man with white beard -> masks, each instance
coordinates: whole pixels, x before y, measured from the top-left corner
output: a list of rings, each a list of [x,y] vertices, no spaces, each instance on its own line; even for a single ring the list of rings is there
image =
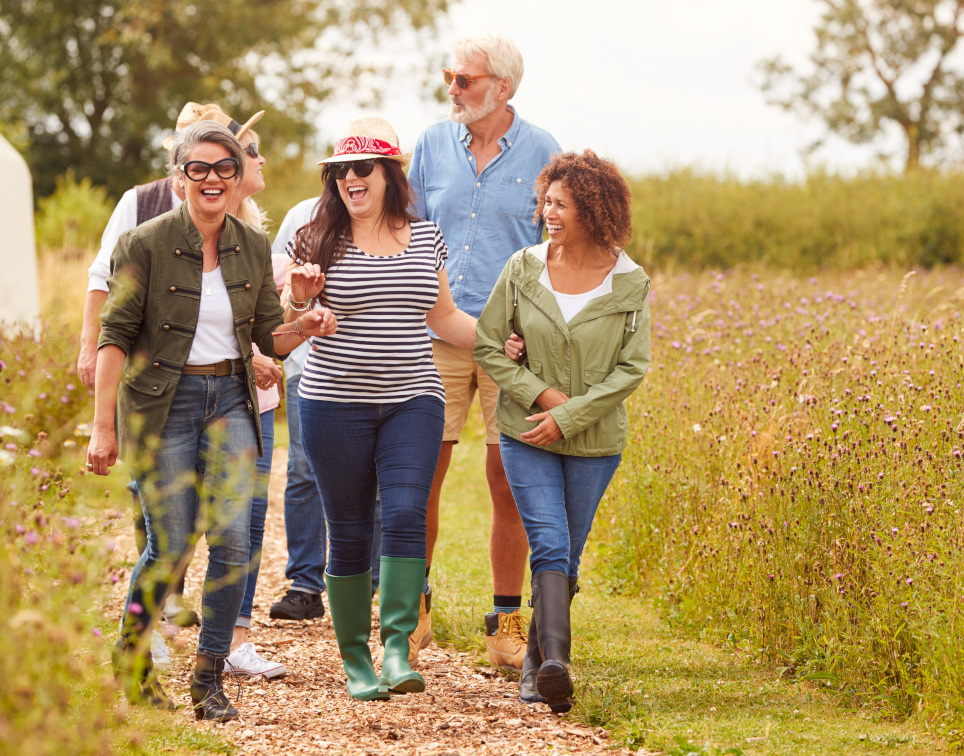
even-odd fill
[[[432,125],[421,134],[413,153],[408,178],[416,198],[416,215],[439,224],[450,253],[446,265],[455,306],[478,318],[507,260],[516,250],[542,242],[543,223],[532,220],[536,209],[535,180],[552,155],[562,151],[552,135],[522,119],[508,101],[515,95],[523,74],[522,55],[509,39],[489,35],[459,39],[454,48],[455,63],[443,72],[451,102],[449,119]],[[477,390],[486,426],[486,472],[493,508],[489,550],[493,577],[493,611],[485,615],[486,637],[490,663],[496,667],[521,669],[527,638],[525,619],[519,614],[528,543],[501,461],[498,432],[494,419],[498,388],[473,359],[472,351],[454,346],[433,336],[434,359],[446,392],[445,425],[442,447],[428,505],[427,530],[427,565],[419,623],[410,640],[410,661],[431,641],[431,592],[429,576],[438,529],[440,493],[451,457]]]

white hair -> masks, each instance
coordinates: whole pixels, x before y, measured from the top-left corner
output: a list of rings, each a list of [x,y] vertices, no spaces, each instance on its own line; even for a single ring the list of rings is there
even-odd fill
[[[524,66],[521,53],[511,40],[495,34],[477,36],[460,38],[453,47],[456,61],[463,63],[470,58],[481,55],[487,58],[487,72],[499,78],[509,78],[511,83],[508,99],[514,97],[523,76]]]

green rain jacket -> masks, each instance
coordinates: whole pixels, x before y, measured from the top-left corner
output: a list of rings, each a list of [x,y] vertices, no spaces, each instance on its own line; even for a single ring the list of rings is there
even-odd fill
[[[108,300],[102,312],[98,348],[112,343],[127,353],[118,394],[118,439],[121,456],[132,462],[154,446],[166,422],[173,397],[192,346],[199,311],[202,281],[202,236],[191,220],[186,203],[121,235],[111,258]],[[254,371],[252,365],[253,341],[265,356],[275,357],[272,332],[284,319],[273,275],[269,239],[262,231],[228,214],[218,245],[220,265],[233,310],[235,332],[246,369],[248,406],[257,430],[259,454],[263,453]]]
[[[570,400],[550,411],[564,437],[543,449],[565,455],[593,457],[620,454],[626,445],[627,415],[623,402],[638,386],[649,368],[650,357],[649,277],[622,250],[619,254],[612,279],[612,291],[593,299],[566,324],[552,292],[538,280],[546,267],[547,243],[516,252],[507,263],[478,321],[474,357],[501,389],[495,417],[500,432],[516,440],[537,424],[524,418],[542,411],[534,400],[550,386],[567,394]],[[528,362],[519,365],[504,355],[504,344],[512,331],[524,337]]]

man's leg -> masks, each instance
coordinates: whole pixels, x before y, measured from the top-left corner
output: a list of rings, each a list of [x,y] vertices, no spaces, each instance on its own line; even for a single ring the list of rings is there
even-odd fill
[[[324,616],[324,607],[320,595],[325,587],[324,577],[327,533],[321,494],[305,454],[301,434],[298,390],[301,374],[289,377],[286,382],[286,406],[289,434],[289,453],[284,504],[286,537],[289,557],[284,576],[293,582],[285,596],[270,607],[269,616],[274,619],[303,620]]]
[[[493,507],[493,514],[490,535],[490,561],[493,577],[493,611],[485,616],[486,640],[490,664],[497,667],[521,669],[525,654],[528,637],[524,620],[519,613],[528,547],[526,534],[507,480],[500,452],[498,431],[495,425],[495,410],[498,400],[498,387],[477,365],[476,370],[480,401],[486,426],[486,475]]]

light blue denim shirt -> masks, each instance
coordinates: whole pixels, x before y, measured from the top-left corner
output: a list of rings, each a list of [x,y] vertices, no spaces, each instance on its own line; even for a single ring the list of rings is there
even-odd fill
[[[466,125],[445,120],[428,127],[420,136],[413,153],[408,178],[416,198],[415,212],[419,217],[433,221],[441,227],[449,252],[446,266],[452,295],[458,308],[476,317],[480,315],[506,262],[516,250],[542,242],[543,223],[532,221],[536,207],[535,180],[552,155],[562,151],[558,143],[549,133],[523,120],[515,110],[513,123],[499,142],[502,151],[477,175],[474,155],[469,148],[472,136]]]
[[[311,219],[319,198],[316,197],[302,201],[289,210],[281,224],[272,245],[272,255],[281,255],[288,258],[285,248],[289,240],[293,239],[295,234],[300,227],[306,225]],[[284,364],[286,380],[302,374],[309,354],[310,346],[306,341],[290,353]]]

